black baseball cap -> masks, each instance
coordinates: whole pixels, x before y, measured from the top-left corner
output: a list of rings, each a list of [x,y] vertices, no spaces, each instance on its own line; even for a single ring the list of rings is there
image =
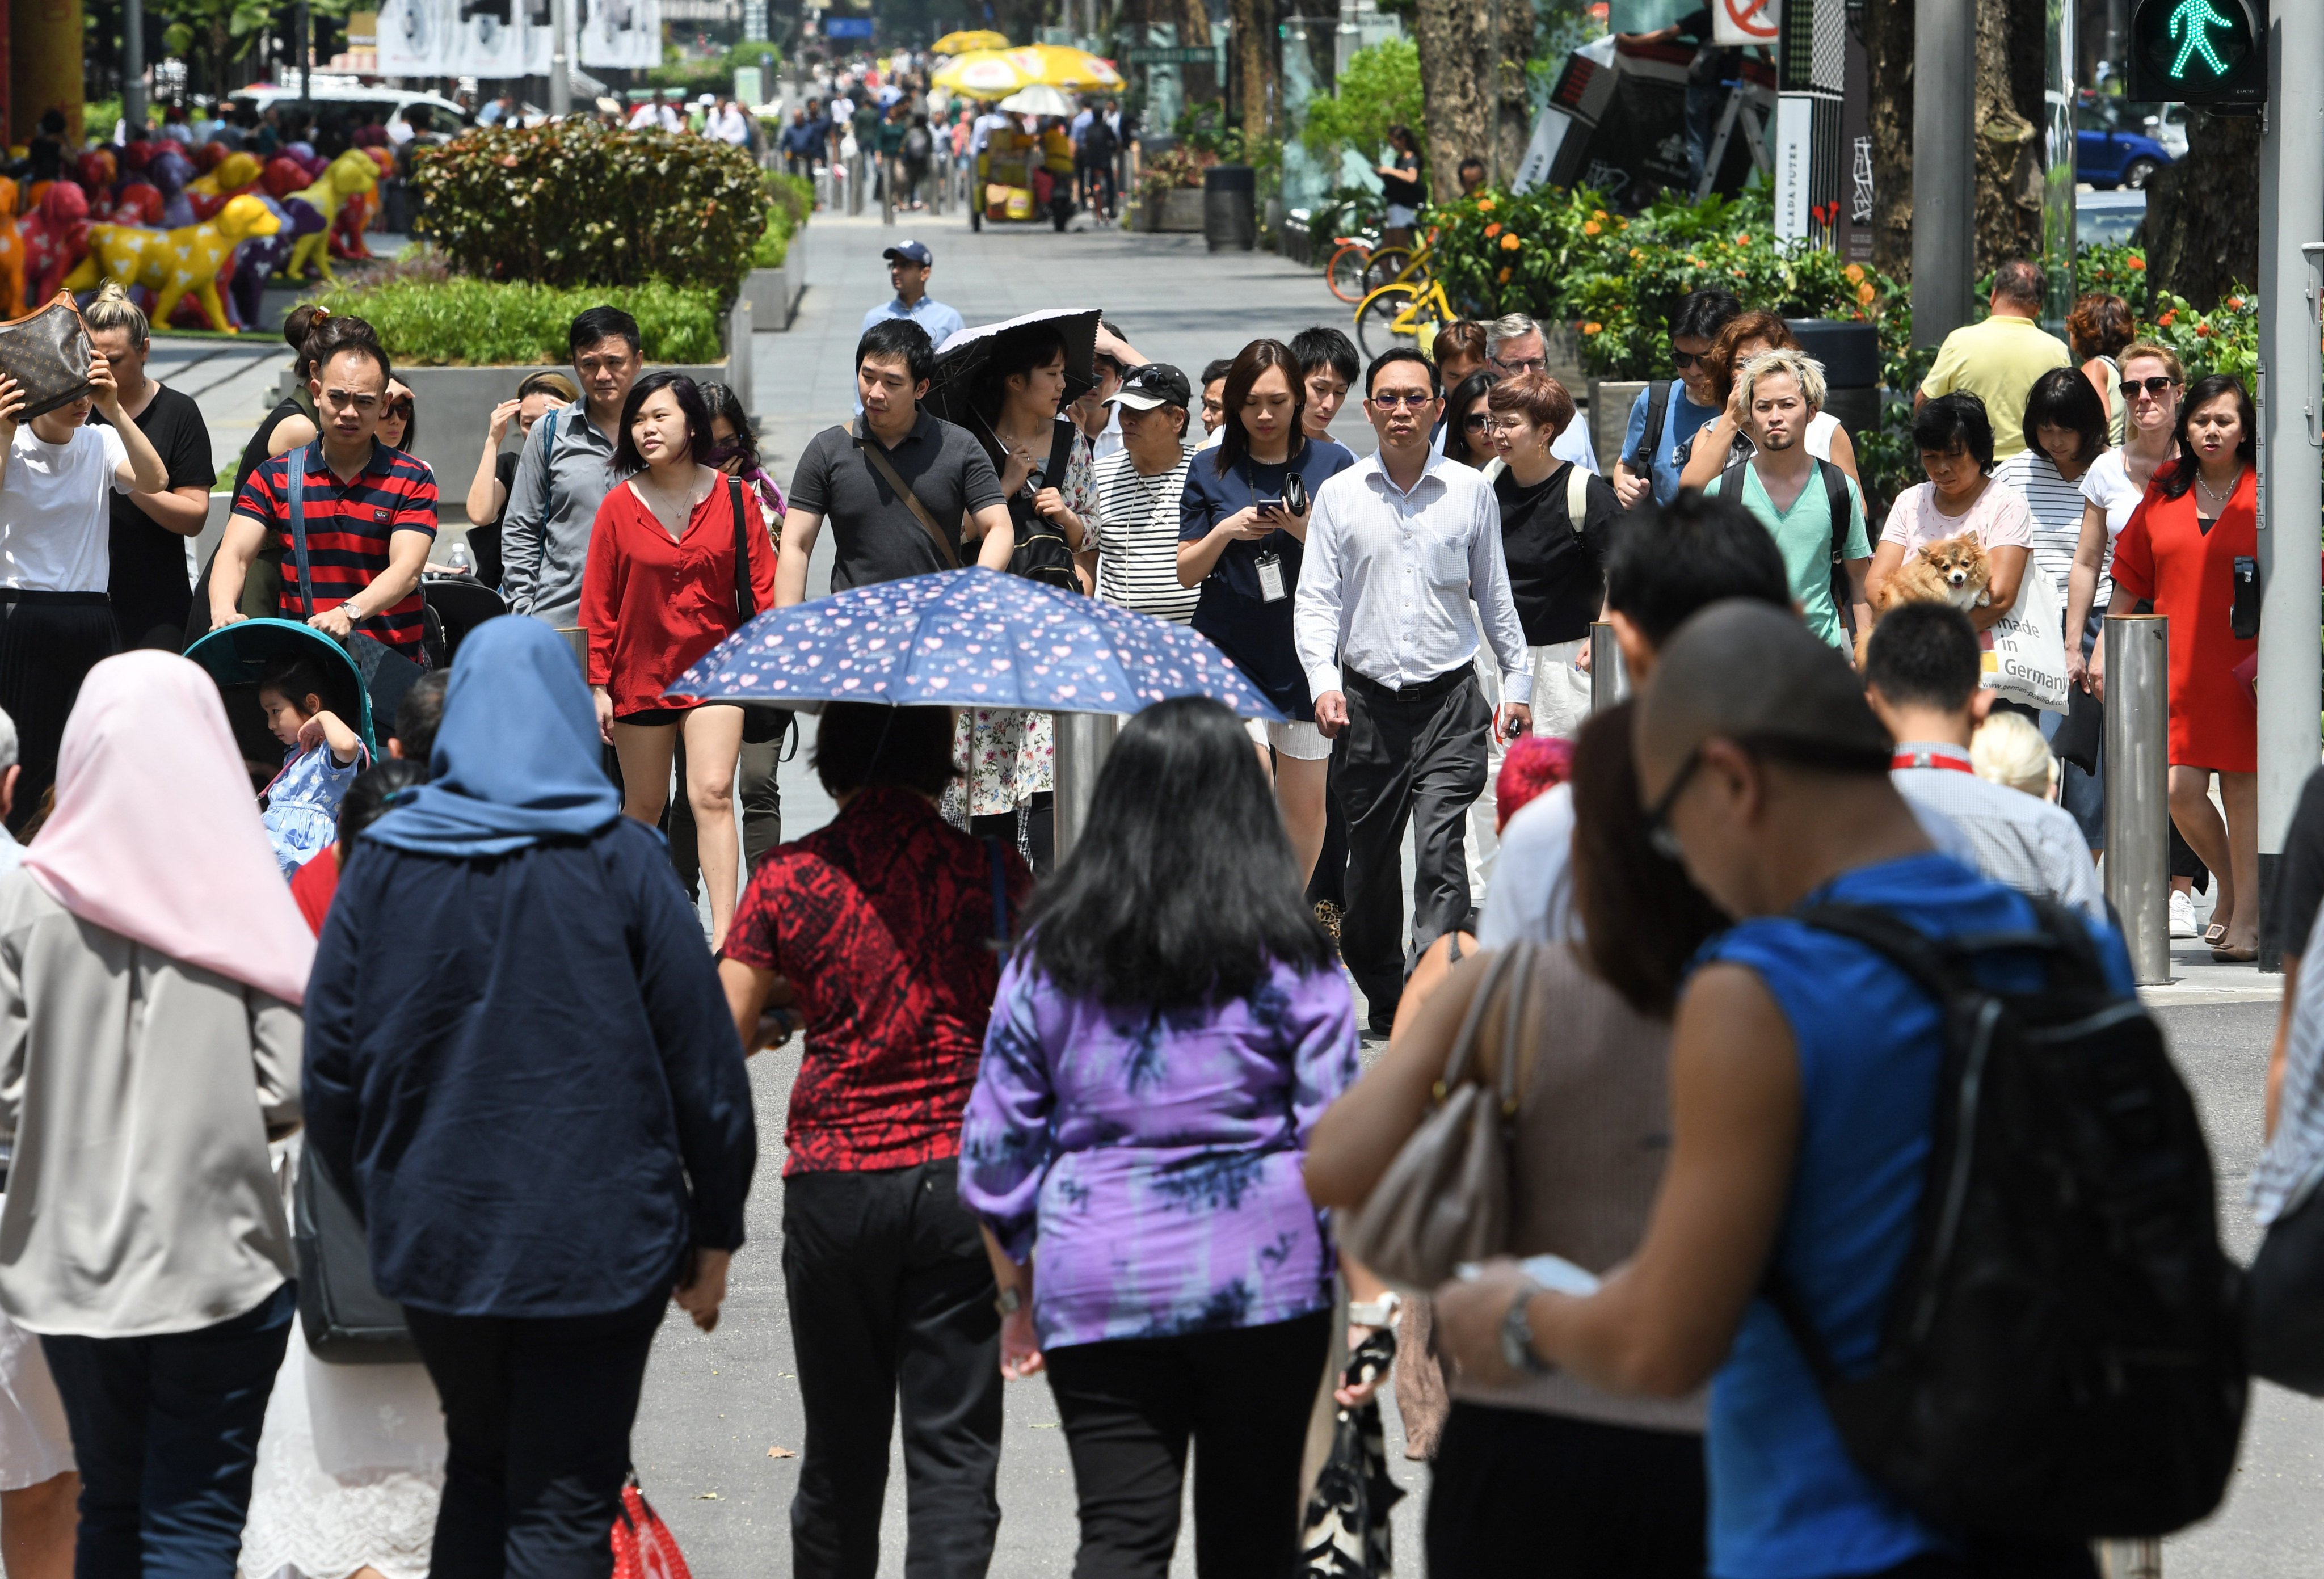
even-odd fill
[[[906,240],[886,249],[882,254],[884,259],[907,262],[920,266],[931,266],[933,260],[931,251],[924,245],[913,240]]]
[[[1108,398],[1107,403],[1117,403],[1135,410],[1148,411],[1167,404],[1187,409],[1191,400],[1191,389],[1185,374],[1175,365],[1155,363],[1135,367],[1125,374],[1120,390]]]

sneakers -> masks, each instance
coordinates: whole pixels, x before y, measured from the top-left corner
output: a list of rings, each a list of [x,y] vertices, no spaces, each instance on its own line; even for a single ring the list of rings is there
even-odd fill
[[[2173,938],[2198,938],[2200,935],[2190,893],[2174,888],[2172,891],[2169,902],[2169,936]]]

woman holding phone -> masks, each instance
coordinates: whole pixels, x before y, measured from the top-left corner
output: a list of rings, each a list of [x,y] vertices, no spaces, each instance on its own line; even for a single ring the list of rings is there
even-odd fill
[[[1286,716],[1287,722],[1247,725],[1263,757],[1272,753],[1276,794],[1304,883],[1312,876],[1324,837],[1326,778],[1332,746],[1314,723],[1313,701],[1292,642],[1292,612],[1312,499],[1323,482],[1355,463],[1351,453],[1336,443],[1304,436],[1305,386],[1297,357],[1283,342],[1262,338],[1246,346],[1227,374],[1222,398],[1226,416],[1221,443],[1190,466],[1181,501],[1180,585],[1202,588],[1193,621]]]

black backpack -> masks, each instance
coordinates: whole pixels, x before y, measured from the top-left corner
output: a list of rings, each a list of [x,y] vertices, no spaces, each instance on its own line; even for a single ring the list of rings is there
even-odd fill
[[[1851,587],[1845,567],[1844,549],[1854,511],[1848,476],[1835,463],[1819,457],[1815,463],[1826,496],[1831,528],[1830,549],[1830,583],[1834,612],[1843,627],[1851,627]],[[1750,461],[1757,452],[1740,434],[1735,452],[1721,474],[1719,495],[1740,505]]]
[[[1884,910],[1831,904],[1805,909],[1797,919],[1874,948],[1939,1002],[1948,1030],[1932,1140],[1913,1248],[1890,1296],[1875,1362],[1862,1376],[1842,1377],[1787,1282],[1772,1275],[1766,1292],[1817,1377],[1824,1401],[1852,1458],[1867,1474],[1936,1527],[1969,1537],[2031,1541],[2160,1536],[2200,1519],[2218,1506],[2234,1464],[2247,1390],[2238,1270],[2218,1244],[2213,1170],[2198,1116],[2152,1017],[2107,985],[2096,947],[2077,916],[2037,897],[2038,932],[1928,937]],[[1996,993],[1978,984],[1969,968],[1980,955],[2022,950],[2048,957],[2048,983],[2036,993]]]
[[[1016,534],[1008,572],[1075,593],[1081,590],[1072,550],[1059,527],[1032,510],[1032,498],[1042,488],[1061,487],[1080,433],[1072,420],[1060,416],[1054,423],[1052,449],[1037,483],[1031,480],[1007,502]]]
[[[924,125],[916,124],[907,133],[901,144],[901,154],[906,162],[916,164],[926,163],[931,156],[933,143],[929,129]]]

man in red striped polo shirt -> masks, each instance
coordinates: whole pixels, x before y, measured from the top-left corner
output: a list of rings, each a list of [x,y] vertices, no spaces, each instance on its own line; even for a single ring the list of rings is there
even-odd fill
[[[416,662],[420,660],[424,619],[420,581],[436,530],[438,493],[431,469],[415,457],[374,439],[390,373],[387,356],[374,343],[364,341],[343,345],[314,370],[310,383],[321,420],[318,440],[254,469],[240,493],[214,563],[209,592],[214,626],[234,623],[247,569],[270,535],[282,543],[284,575],[279,614],[343,639],[358,627]],[[290,466],[303,468],[302,496],[312,607],[301,594],[289,514]]]

